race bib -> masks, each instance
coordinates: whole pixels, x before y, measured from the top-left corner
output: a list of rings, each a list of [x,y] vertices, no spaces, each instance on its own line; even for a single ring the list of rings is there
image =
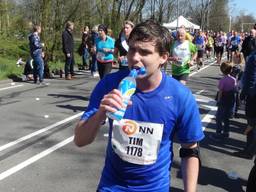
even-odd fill
[[[126,56],[122,56],[124,57],[121,59],[121,65],[124,66],[128,66],[128,60]]]
[[[238,44],[239,43],[235,40],[231,41],[231,43],[232,46],[237,46]]]
[[[112,137],[111,141],[112,147],[114,151],[121,159],[130,163],[142,165],[148,165],[152,164],[156,162],[162,138],[163,130],[163,124],[158,124],[154,123],[144,122],[135,121],[127,119],[123,119],[120,121],[114,121],[113,124]]]
[[[97,60],[103,61],[105,56],[106,55],[102,52],[97,52],[96,59],[97,57]]]
[[[173,63],[177,66],[182,66],[186,64],[186,62],[187,64],[190,59],[190,56],[181,56],[183,57],[179,57],[177,61]]]
[[[221,42],[217,42],[217,46],[220,47],[224,44]]]
[[[199,50],[203,50],[204,49],[204,45],[198,44],[196,44],[197,49]]]
[[[182,66],[186,64],[188,64],[186,63],[190,60],[191,54],[189,48],[189,42],[187,41],[183,42],[185,43],[179,44],[175,44],[175,47],[173,51],[173,56],[178,58],[177,61],[173,62],[174,65],[178,66]]]

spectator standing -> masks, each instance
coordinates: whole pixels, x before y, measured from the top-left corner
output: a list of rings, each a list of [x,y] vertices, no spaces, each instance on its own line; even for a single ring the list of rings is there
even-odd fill
[[[134,26],[134,24],[130,21],[125,21],[124,26],[122,30],[119,35],[119,37],[115,42],[115,50],[114,54],[117,55],[118,55],[118,59],[119,67],[120,70],[124,69],[128,69],[128,65],[127,54],[129,49],[128,42],[127,43],[130,34]]]
[[[90,50],[92,46],[90,34],[90,30],[88,26],[86,26],[83,28],[82,37],[82,58],[83,68],[85,69],[89,69],[89,62],[90,54]]]
[[[98,71],[98,66],[96,56],[96,40],[98,37],[98,26],[95,26],[92,28],[90,41],[92,44],[92,46],[90,51],[92,60],[91,63],[91,74],[93,77],[97,77],[99,76]]]
[[[237,82],[236,84],[236,79],[230,75],[230,74],[232,70],[232,63],[228,62],[223,62],[220,67],[221,72],[224,74],[224,77],[220,79],[218,86],[217,102],[218,110],[217,108],[216,119],[216,126],[217,124],[216,133],[216,139],[218,139],[223,138],[221,137],[228,138],[229,137],[230,125],[230,118],[232,117],[235,103],[235,97]]]
[[[232,61],[233,65],[231,73],[231,77],[232,75],[235,79],[236,77],[237,84],[235,108],[234,109],[234,117],[238,118],[238,110],[241,102],[240,101],[240,93],[242,85],[242,84],[241,80],[244,68],[245,61],[244,60],[243,54],[240,51],[236,50],[232,57]]]
[[[241,99],[245,99],[246,103],[245,111],[247,120],[247,127],[245,131],[244,132],[247,136],[247,142],[244,150],[242,151],[235,152],[234,154],[240,157],[249,158],[247,159],[252,159],[252,158],[256,151],[256,63],[256,50],[250,54],[246,62],[245,68],[242,79],[242,84]]]
[[[256,50],[256,29],[251,29],[250,31],[250,35],[245,38],[242,44],[242,49],[241,51],[244,55],[245,61],[247,57],[255,50]]]
[[[106,191],[114,191],[169,192],[170,184],[170,170],[173,154],[172,150],[174,133],[176,132],[180,140],[182,147],[180,151],[180,155],[182,159],[182,173],[185,191],[196,191],[197,180],[199,168],[199,151],[197,142],[204,138],[202,130],[199,112],[196,102],[190,90],[172,78],[161,71],[162,65],[168,60],[170,47],[170,34],[168,30],[157,23],[149,20],[137,25],[132,31],[129,38],[129,49],[127,57],[130,69],[145,67],[147,74],[136,79],[137,85],[137,89],[135,93],[131,98],[130,105],[125,112],[124,119],[119,122],[110,120],[110,124],[108,144],[106,154],[105,164],[97,191],[101,192]],[[74,141],[76,145],[81,146],[90,144],[95,138],[100,128],[101,124],[106,118],[106,112],[113,112],[122,107],[122,99],[121,92],[117,90],[118,85],[121,80],[129,74],[129,70],[118,70],[120,71],[108,75],[99,82],[91,95],[89,105],[75,129],[75,134]]]
[[[62,34],[62,40],[63,52],[65,55],[65,76],[66,80],[71,80],[74,76],[74,67],[75,63],[74,56],[74,41],[72,32],[73,32],[74,27],[74,23],[70,21],[69,20],[66,24],[65,29]]]
[[[114,41],[111,37],[107,36],[107,34],[108,30],[106,25],[102,24],[98,26],[99,37],[97,38],[96,39],[96,57],[98,65],[98,69],[100,78],[101,79],[107,74],[111,72],[113,60],[114,60],[114,55],[113,57],[114,49]]]
[[[30,50],[30,54],[34,62],[33,63],[33,75],[34,83],[37,83],[38,76],[40,84],[43,83],[44,79],[43,74],[44,76],[44,64],[42,56],[42,49],[44,44],[42,43],[41,43],[40,39],[41,27],[38,25],[34,25],[33,27],[33,31],[29,36],[29,42]]]

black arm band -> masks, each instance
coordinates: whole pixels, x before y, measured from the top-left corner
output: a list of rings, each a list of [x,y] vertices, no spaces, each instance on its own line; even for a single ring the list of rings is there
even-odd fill
[[[198,158],[200,166],[201,166],[200,154],[199,147],[198,145],[196,148],[180,148],[179,154],[181,158],[195,157]]]
[[[192,149],[188,148],[181,148],[179,152],[181,158],[192,157],[199,157],[200,153],[199,155],[199,151],[197,147],[195,148],[190,148]]]

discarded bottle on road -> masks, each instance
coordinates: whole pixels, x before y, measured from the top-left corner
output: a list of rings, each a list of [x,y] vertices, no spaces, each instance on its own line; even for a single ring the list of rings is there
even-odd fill
[[[125,113],[128,103],[132,95],[135,93],[136,89],[136,77],[138,77],[140,75],[145,75],[146,73],[146,69],[143,67],[139,69],[132,69],[127,77],[124,78],[120,83],[118,87],[122,95],[123,99],[123,107],[115,112],[107,112],[107,116],[112,119],[115,120],[120,121],[123,117]]]

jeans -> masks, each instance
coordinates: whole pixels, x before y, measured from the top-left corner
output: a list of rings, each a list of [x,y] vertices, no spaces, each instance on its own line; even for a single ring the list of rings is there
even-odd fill
[[[217,126],[216,133],[218,134],[222,133],[222,131],[227,134],[229,133],[230,129],[230,117],[232,112],[230,112],[230,109],[224,106],[219,106],[216,114],[216,122]],[[224,127],[223,125],[224,123]]]
[[[70,57],[66,57],[68,56],[66,54],[65,70],[65,77],[67,77],[70,73],[73,77],[74,73],[74,63],[75,63],[73,54],[72,53]]]
[[[89,57],[90,56],[87,48],[83,48],[83,57],[82,55],[83,66],[84,66],[88,67],[88,63]]]
[[[96,54],[92,54],[92,59],[91,70],[91,74],[92,74],[98,70],[97,62],[96,58]]]
[[[44,68],[44,62],[41,55],[37,55],[33,56],[33,61],[34,59],[33,66],[33,73],[34,81],[36,84],[37,80],[37,77],[39,77],[39,82],[43,82]]]

